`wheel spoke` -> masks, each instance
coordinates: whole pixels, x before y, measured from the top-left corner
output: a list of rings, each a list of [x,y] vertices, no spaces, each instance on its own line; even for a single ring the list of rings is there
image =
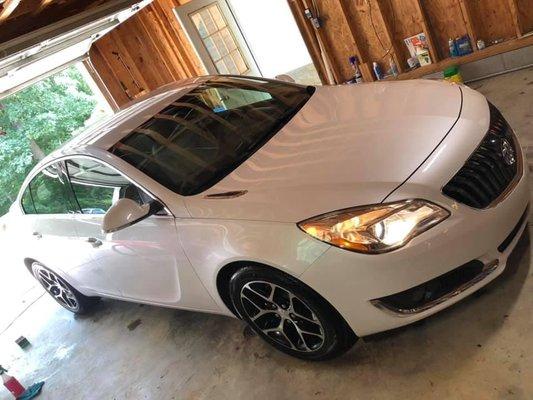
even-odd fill
[[[271,288],[271,294],[267,297],[255,290],[249,285],[246,286],[248,290],[249,290],[266,301],[268,302],[272,302],[273,295],[274,291],[274,286],[270,284],[269,285]]]
[[[281,345],[295,351],[306,352],[316,351],[324,344],[325,338],[324,330],[320,321],[308,305],[287,289],[278,285],[263,281],[252,281],[243,286],[241,290],[241,302],[245,307],[245,301],[248,305],[244,309],[253,326],[267,336]]]
[[[296,324],[293,324],[302,343],[306,350],[309,351],[311,350],[308,346],[306,342],[302,332],[298,327]]]
[[[296,316],[298,318],[306,321],[313,324],[318,324],[318,321],[316,319],[314,320],[308,318],[304,316],[293,310],[293,312]]]
[[[35,270],[36,275],[47,292],[58,302],[67,308],[73,311],[76,311],[78,307],[78,301],[76,296],[69,287],[67,283],[54,273],[39,265]]]
[[[42,273],[40,273],[39,276],[42,282],[46,283],[49,286],[51,286],[55,284],[56,283],[52,280],[46,275]]]
[[[295,349],[296,350],[297,348],[292,342],[287,335],[286,335],[281,326],[279,326],[275,328],[267,329],[266,329],[262,331],[270,337],[278,341],[279,342],[281,338],[281,342],[288,344],[291,349]]]
[[[297,349],[297,347],[290,339],[286,334],[284,331],[281,331],[282,336],[284,337],[287,342],[288,340],[288,342],[290,345],[292,349]]]
[[[245,299],[249,301],[252,305],[260,311],[263,311],[264,309],[264,308],[257,304],[255,300],[246,295],[247,294],[242,293],[241,295],[241,299]]]
[[[299,317],[308,321],[312,323],[317,323],[317,320],[315,314],[302,302],[296,297],[292,294],[290,298],[291,311]],[[312,319],[309,318],[303,315],[296,309],[294,301],[296,300],[302,304],[312,316]]]
[[[260,310],[259,313],[252,317],[251,316],[252,321],[254,321],[266,314],[272,313],[272,311],[270,310]]]

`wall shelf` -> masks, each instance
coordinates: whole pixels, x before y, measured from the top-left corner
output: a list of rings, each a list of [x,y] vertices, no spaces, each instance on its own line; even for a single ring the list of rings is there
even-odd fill
[[[328,58],[331,70],[335,71],[336,83],[341,83],[351,78],[353,72],[348,62],[350,56],[357,55],[361,62],[361,68],[365,82],[375,80],[372,71],[372,62],[378,62],[384,71],[388,70],[390,57],[394,59],[400,71],[399,79],[410,79],[433,73],[455,64],[459,65],[475,61],[533,44],[533,37],[525,34],[533,29],[533,0],[317,0],[313,2],[306,0],[287,0],[291,6],[314,60]],[[408,72],[407,59],[410,55],[404,43],[404,39],[422,32],[426,35],[432,64]],[[449,58],[448,39],[463,36],[468,35],[474,52],[463,57]],[[323,26],[317,30],[313,28],[310,21],[298,14],[305,8],[305,4],[320,16]],[[479,38],[488,43],[499,38],[504,42],[480,50],[476,49],[476,42]],[[324,62],[314,62],[321,77],[326,77]],[[320,36],[325,54],[321,52],[314,36]],[[308,29],[302,29],[303,24],[307,24]],[[313,3],[318,7],[315,11]]]
[[[398,75],[397,79],[414,79],[437,72],[441,71],[450,66],[455,65],[460,65],[469,63],[514,50],[533,45],[533,35],[513,39],[490,46],[486,48],[461,57],[453,58],[447,58],[439,62],[415,69]]]

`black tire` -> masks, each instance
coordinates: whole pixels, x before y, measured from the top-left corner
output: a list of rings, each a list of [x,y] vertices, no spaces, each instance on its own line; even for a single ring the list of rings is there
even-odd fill
[[[301,282],[287,274],[257,265],[251,265],[243,268],[234,273],[230,280],[230,295],[234,306],[239,314],[259,336],[277,349],[289,355],[306,360],[319,361],[335,358],[349,350],[358,338],[337,311],[317,293]]]
[[[34,262],[31,266],[31,269],[34,276],[52,298],[59,304],[66,309],[76,314],[86,314],[100,299],[97,297],[88,297],[82,294],[73,287],[56,273],[38,262]]]

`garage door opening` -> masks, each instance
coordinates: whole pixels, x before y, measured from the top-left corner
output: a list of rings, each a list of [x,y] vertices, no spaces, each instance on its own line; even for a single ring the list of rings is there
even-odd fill
[[[96,84],[83,62],[77,62],[0,100],[0,216],[5,214],[15,200],[22,182],[33,166],[48,154],[90,126],[113,114],[113,110]]]

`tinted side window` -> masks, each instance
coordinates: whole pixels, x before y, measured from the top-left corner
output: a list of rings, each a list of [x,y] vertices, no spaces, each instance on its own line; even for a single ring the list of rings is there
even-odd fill
[[[29,187],[24,194],[22,201],[23,207],[26,213],[31,214],[65,214],[78,211],[76,206],[71,201],[71,196],[69,190],[68,182],[59,165],[55,164],[46,168],[33,178],[29,185]]]
[[[74,158],[66,161],[67,170],[72,188],[80,208],[83,214],[105,214],[110,207],[120,198],[129,198],[141,204],[145,204],[151,200],[148,196],[121,174],[95,160],[86,158]]]

